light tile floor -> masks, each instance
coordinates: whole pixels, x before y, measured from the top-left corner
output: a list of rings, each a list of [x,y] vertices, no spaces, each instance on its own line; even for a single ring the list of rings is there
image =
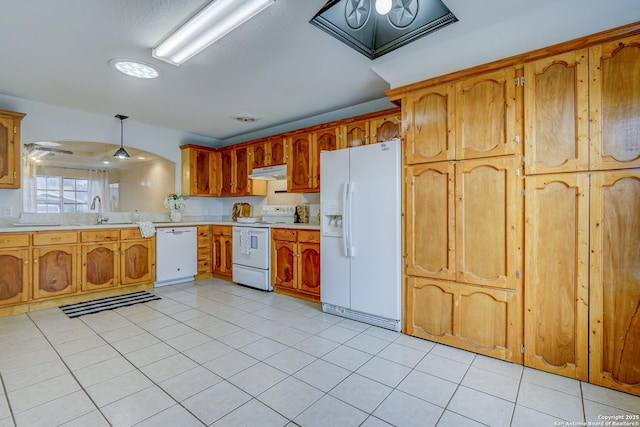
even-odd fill
[[[69,320],[58,308],[0,318],[0,427],[69,426],[312,426],[536,426],[580,425],[601,421],[603,416],[640,414],[640,398],[426,341],[321,312],[319,305],[273,293],[266,293],[215,279],[210,279],[153,289],[162,300]]]

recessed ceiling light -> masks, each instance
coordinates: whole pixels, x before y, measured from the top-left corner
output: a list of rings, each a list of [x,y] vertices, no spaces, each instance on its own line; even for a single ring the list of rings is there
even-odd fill
[[[147,79],[155,78],[159,76],[159,69],[149,64],[135,60],[123,58],[116,58],[109,61],[109,64],[117,70],[127,75],[138,78]]]

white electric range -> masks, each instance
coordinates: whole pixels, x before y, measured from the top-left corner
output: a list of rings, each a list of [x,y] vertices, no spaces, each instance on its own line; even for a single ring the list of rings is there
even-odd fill
[[[232,280],[237,283],[267,291],[272,291],[270,272],[271,242],[269,229],[271,224],[284,223],[294,223],[296,205],[265,205],[262,209],[262,218],[260,222],[250,223],[237,223],[232,230],[232,257],[233,261]]]

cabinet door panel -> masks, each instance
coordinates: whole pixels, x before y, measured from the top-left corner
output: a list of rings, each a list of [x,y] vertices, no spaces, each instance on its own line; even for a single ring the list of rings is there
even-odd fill
[[[118,243],[113,243],[109,244],[103,243],[104,244],[83,245],[82,249],[83,269],[82,291],[87,291],[111,288],[117,286],[119,281],[117,279],[119,275],[118,260]]]
[[[243,147],[241,148],[237,148],[234,150],[235,164],[236,173],[235,176],[235,187],[233,192],[237,194],[249,194],[250,190],[250,186],[248,176],[249,170],[248,147]]]
[[[296,243],[277,241],[273,241],[272,258],[272,284],[275,286],[285,287],[287,288],[296,289],[296,283],[297,279],[296,274],[296,253],[295,251]]]
[[[507,290],[488,289],[480,287],[464,285],[456,285],[459,295],[455,305],[460,308],[456,316],[456,329],[461,348],[517,363],[522,363],[522,354],[520,350],[522,342],[522,319],[521,300],[518,292]]]
[[[311,138],[311,134],[303,134],[292,137],[290,141],[290,154],[288,164],[288,191],[298,191],[312,188],[312,161]]]
[[[231,150],[220,151],[220,186],[221,195],[226,196],[232,195],[234,188],[234,178],[235,174],[233,158],[233,154]]]
[[[584,49],[547,58],[525,65],[525,142],[528,174],[587,170],[589,153],[588,107],[588,49]]]
[[[120,258],[121,267],[122,285],[129,285],[139,283],[153,282],[155,278],[155,252],[152,240],[144,240],[146,241],[128,242],[121,243],[121,260]]]
[[[456,158],[465,159],[511,154],[516,154],[516,120],[515,97],[515,69],[510,67],[499,71],[464,80],[457,84],[456,111],[457,120],[456,137]]]
[[[591,237],[590,306],[590,382],[636,395],[640,395],[640,291],[640,189],[640,170],[592,173],[590,224]]]
[[[267,166],[267,142],[258,142],[251,145],[250,149],[251,159],[251,169],[259,168]]]
[[[408,179],[406,193],[406,203],[407,255],[408,259],[407,274],[419,276],[455,280],[455,234],[454,229],[455,221],[454,186],[455,175],[453,163],[446,162],[417,165],[408,167],[406,172]]]
[[[22,249],[20,250],[4,250],[0,251],[0,305],[10,304],[24,302],[28,300],[29,266],[28,250]]]
[[[589,242],[588,229],[589,191],[587,174],[553,174],[527,177],[526,220],[525,240],[526,244],[525,311],[525,364],[534,368],[586,381],[588,377],[588,308],[589,300],[588,277]]]
[[[345,132],[346,148],[369,144],[369,121],[362,121],[364,122],[359,122],[347,124],[345,128]]]
[[[14,183],[13,170],[15,166],[14,161],[13,125],[13,121],[12,119],[0,117],[0,185],[11,185]]]
[[[282,165],[287,163],[288,156],[286,144],[284,137],[275,137],[269,140],[269,165]]]
[[[452,338],[454,334],[453,326],[454,322],[454,302],[455,296],[452,289],[447,283],[413,278],[407,278],[407,299],[405,332],[410,335],[433,340],[438,340],[446,336]]]
[[[495,287],[516,289],[520,287],[521,240],[522,231],[520,218],[523,206],[521,190],[522,184],[521,178],[517,177],[518,161],[514,158],[496,158],[491,159],[467,161],[456,164],[456,235],[457,281],[462,282]]]
[[[379,118],[371,120],[370,125],[370,143],[379,143],[392,140],[392,139],[401,138],[402,126],[401,116],[399,114]]]
[[[76,246],[57,246],[55,247],[42,247],[33,249],[34,270],[33,273],[33,299],[77,293],[77,250]]]
[[[299,290],[303,292],[319,296],[320,294],[320,251],[319,244],[309,243],[298,243],[299,273]]]
[[[591,142],[590,165],[591,169],[615,169],[640,167],[640,79],[636,77],[640,75],[640,36],[636,36],[610,42],[590,48],[590,127]]]
[[[452,282],[410,277],[407,281],[407,302],[405,328],[407,334],[431,340],[489,356],[518,363],[522,363],[521,345],[522,329],[520,299],[517,291],[492,289]]]
[[[441,85],[409,95],[407,99],[403,102],[406,131],[407,163],[411,164],[434,161],[455,160],[455,91],[453,85]]]
[[[341,136],[340,128],[330,128],[319,131],[315,133],[313,142],[314,146],[313,151],[314,151],[312,160],[313,168],[313,189],[318,190],[320,187],[320,151],[332,151],[339,148]]]

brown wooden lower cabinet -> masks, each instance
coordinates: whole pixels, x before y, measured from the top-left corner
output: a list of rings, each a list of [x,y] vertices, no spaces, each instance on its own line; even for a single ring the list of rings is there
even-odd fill
[[[113,288],[119,285],[119,231],[115,229],[114,230],[82,231],[80,232],[82,259],[82,276],[81,289],[83,292]]]
[[[320,233],[316,230],[279,229],[274,227],[271,231],[272,238],[271,271],[272,277],[272,285],[276,291],[316,301],[320,300]]]
[[[405,333],[482,354],[522,364],[521,342],[522,334],[520,307],[521,302],[517,292],[425,278],[408,277],[407,281]]]
[[[86,294],[104,291],[113,295],[119,292],[117,288],[126,286],[141,289],[152,286],[155,279],[155,237],[143,238],[137,228],[114,229],[101,228],[93,230],[38,231],[27,233],[0,233],[0,315],[19,313],[35,308],[53,307],[61,301],[65,304],[90,299]]]
[[[122,229],[120,239],[120,281],[121,286],[125,286],[146,283],[152,283],[155,279],[155,238],[143,238],[140,233],[139,229]]]
[[[73,294],[77,292],[78,276],[78,271],[77,254],[78,250],[76,245],[60,245],[58,246],[39,247],[33,249],[33,281],[32,285],[33,295],[33,299],[38,299]]]
[[[200,225],[197,227],[198,231],[198,247],[197,251],[198,263],[198,267],[196,279],[210,277],[212,272],[212,238],[211,225]]]
[[[28,249],[18,249],[0,249],[0,306],[26,302],[29,298],[29,274],[31,267],[29,261],[30,258]]]
[[[225,279],[231,279],[232,275],[232,226],[214,225],[212,226],[213,242],[213,263],[212,270],[214,276]]]

